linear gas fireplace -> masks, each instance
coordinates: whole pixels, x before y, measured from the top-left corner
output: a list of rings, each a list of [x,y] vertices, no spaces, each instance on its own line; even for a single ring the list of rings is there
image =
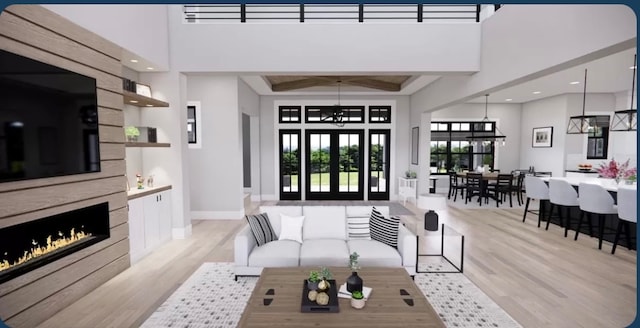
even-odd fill
[[[4,282],[94,244],[110,237],[108,202],[79,209],[0,229],[0,283]]]

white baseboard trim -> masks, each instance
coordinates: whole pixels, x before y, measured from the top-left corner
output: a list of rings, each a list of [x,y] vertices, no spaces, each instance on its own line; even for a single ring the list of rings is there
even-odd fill
[[[185,227],[181,228],[173,228],[172,231],[172,238],[175,239],[185,239],[189,238],[192,234],[192,225],[190,224]]]
[[[262,194],[264,195],[261,195],[261,200],[264,201],[275,201],[280,200],[276,197],[277,196],[272,194],[266,195]]]
[[[245,213],[244,209],[237,211],[191,211],[191,216],[193,220],[239,220],[244,218]]]
[[[262,200],[260,195],[251,195],[251,201],[254,202],[260,202]]]

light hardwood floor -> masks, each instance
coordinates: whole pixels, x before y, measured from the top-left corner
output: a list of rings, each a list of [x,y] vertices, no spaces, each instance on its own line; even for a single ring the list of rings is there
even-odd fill
[[[521,324],[525,327],[626,327],[634,320],[636,313],[636,252],[619,247],[614,256],[610,254],[610,244],[605,243],[602,250],[597,250],[597,240],[581,235],[578,241],[563,237],[563,230],[553,224],[548,231],[536,227],[537,219],[530,213],[526,223],[521,222],[522,210],[498,209],[493,208],[466,210],[451,208],[440,212],[440,221],[466,235],[464,274]],[[104,285],[43,323],[40,327],[137,327],[204,262],[221,261],[233,262],[233,237],[245,224],[244,220],[223,220],[219,221],[193,221],[193,237],[186,240],[175,240],[165,245]],[[403,221],[412,229],[422,226],[422,211],[407,203],[407,208],[417,213],[416,217],[404,216]]]

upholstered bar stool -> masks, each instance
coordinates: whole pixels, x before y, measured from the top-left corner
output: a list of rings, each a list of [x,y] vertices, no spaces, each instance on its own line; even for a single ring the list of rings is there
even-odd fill
[[[599,228],[598,238],[599,238],[598,248],[601,250],[604,230],[605,215],[610,214],[617,214],[618,212],[617,206],[614,205],[614,200],[610,193],[603,187],[597,184],[580,182],[579,187],[579,204],[580,208],[589,218],[589,222],[591,222],[590,214],[598,214],[599,220],[598,228]],[[577,241],[583,216],[581,213],[574,239]]]
[[[565,227],[565,231],[564,236],[567,237],[568,232],[571,220],[570,218],[571,208],[579,207],[578,193],[567,181],[550,178],[549,181],[549,196],[551,205],[545,230],[549,230],[548,229],[554,207],[558,205],[558,212],[560,220],[560,225]],[[567,218],[564,222],[563,213],[563,209],[566,209]]]
[[[526,176],[525,179],[526,191],[527,199],[525,204],[525,208],[522,222],[525,222],[527,213],[532,212],[528,210],[529,205],[531,199],[537,199],[540,203],[540,211],[538,214],[538,227],[540,227],[541,219],[544,215],[544,202],[549,200],[549,188],[544,181],[537,177],[531,176]]]
[[[615,254],[616,247],[619,240],[621,229],[623,227],[625,228],[625,232],[627,247],[631,250],[631,238],[630,234],[631,230],[629,223],[637,223],[637,189],[632,189],[625,186],[618,188],[617,197],[618,222],[616,234],[612,249],[611,254]]]

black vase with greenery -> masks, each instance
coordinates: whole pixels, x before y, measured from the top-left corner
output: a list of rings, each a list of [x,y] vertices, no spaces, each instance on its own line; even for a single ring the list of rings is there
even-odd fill
[[[346,285],[347,291],[351,293],[355,291],[362,291],[363,289],[363,282],[362,278],[359,277],[357,272],[355,271],[347,278],[346,283]]]

